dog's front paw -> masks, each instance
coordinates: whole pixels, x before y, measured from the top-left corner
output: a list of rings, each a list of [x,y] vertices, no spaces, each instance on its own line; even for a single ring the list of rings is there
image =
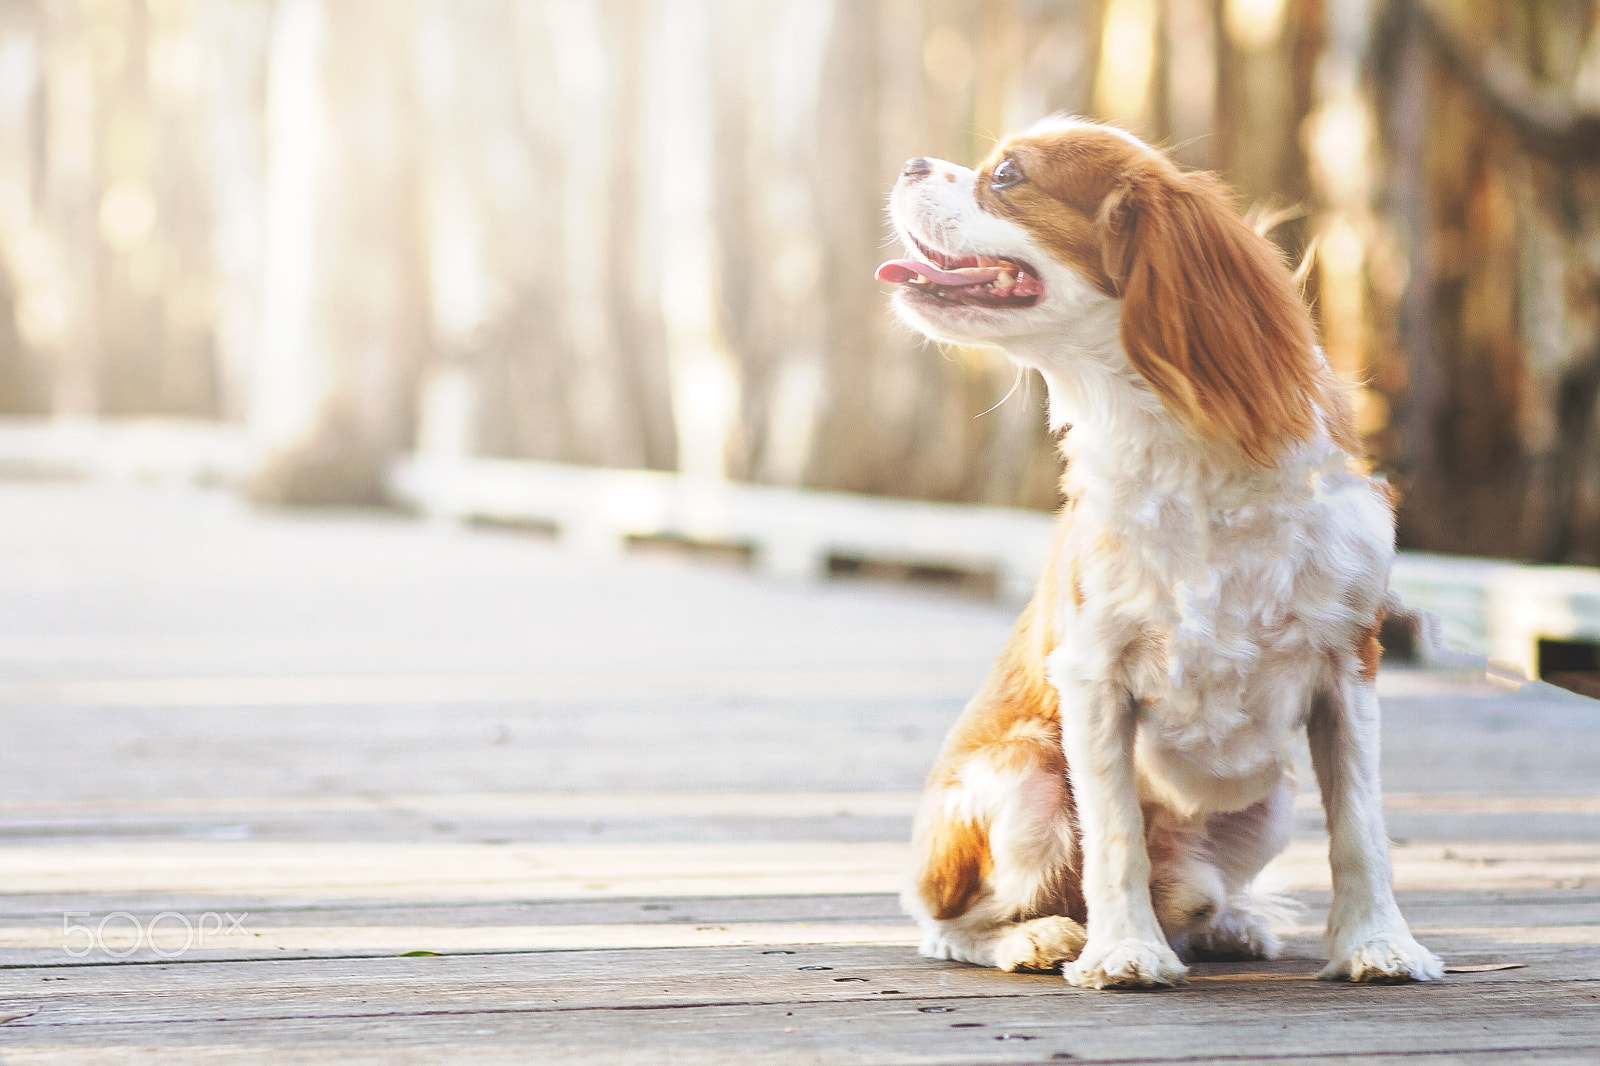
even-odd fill
[[[1005,936],[995,950],[995,964],[997,968],[1011,972],[1049,972],[1078,957],[1086,941],[1086,931],[1079,923],[1065,916],[1047,916],[1019,924]]]
[[[1105,944],[1096,944],[1091,937],[1076,962],[1065,967],[1063,972],[1067,982],[1075,987],[1093,989],[1120,988],[1128,989],[1168,987],[1183,982],[1188,970],[1167,943],[1129,938]]]
[[[1353,948],[1337,956],[1317,975],[1323,980],[1343,980],[1359,983],[1398,983],[1435,980],[1443,976],[1443,963],[1431,952],[1422,946],[1406,931],[1402,929],[1372,936]]]

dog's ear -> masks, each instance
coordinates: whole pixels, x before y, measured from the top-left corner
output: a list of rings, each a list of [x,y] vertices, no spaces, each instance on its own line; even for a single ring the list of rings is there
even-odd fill
[[[1096,221],[1104,268],[1122,300],[1121,333],[1127,357],[1168,409],[1194,436],[1233,441],[1253,460],[1270,465],[1285,444],[1308,436],[1317,421],[1316,406],[1325,372],[1315,348],[1310,317],[1275,246],[1249,228],[1230,206],[1219,182],[1205,174],[1146,172],[1126,178],[1103,199]]]
[[[1133,251],[1138,219],[1136,190],[1132,184],[1124,182],[1117,185],[1102,200],[1095,224],[1100,240],[1103,270],[1115,285],[1119,296],[1133,267]]]

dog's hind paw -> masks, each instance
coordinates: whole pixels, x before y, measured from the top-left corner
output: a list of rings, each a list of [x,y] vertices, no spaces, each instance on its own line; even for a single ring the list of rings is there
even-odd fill
[[[1443,963],[1431,952],[1422,946],[1405,930],[1378,934],[1338,957],[1319,973],[1319,978],[1325,980],[1341,980],[1359,983],[1399,983],[1436,980],[1443,976]]]
[[[1068,983],[1076,987],[1090,989],[1129,989],[1166,987],[1182,983],[1187,976],[1187,969],[1167,943],[1134,939],[1126,939],[1098,946],[1091,940],[1084,948],[1077,961],[1065,967],[1063,973]]]
[[[1272,959],[1281,951],[1281,940],[1273,933],[1266,918],[1241,908],[1230,906],[1186,938],[1186,956],[1191,959]]]
[[[996,968],[1011,972],[1049,972],[1057,970],[1065,963],[1078,958],[1087,938],[1086,930],[1077,922],[1065,916],[1048,916],[1021,923],[1005,935],[994,951]]]

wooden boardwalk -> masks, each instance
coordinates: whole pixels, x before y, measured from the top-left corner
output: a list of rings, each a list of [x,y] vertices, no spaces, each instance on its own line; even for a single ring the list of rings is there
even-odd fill
[[[918,958],[894,900],[915,791],[939,741],[1009,629],[1008,611],[939,592],[868,584],[784,585],[737,570],[667,558],[579,559],[528,536],[379,517],[257,514],[228,497],[11,482],[0,497],[0,1062],[1033,1063],[1068,1062],[1600,1063],[1600,705],[1533,686],[1516,691],[1467,676],[1385,671],[1386,783],[1402,903],[1419,935],[1461,971],[1431,986],[1347,987],[1313,982],[1328,888],[1318,807],[1306,793],[1295,844],[1271,875],[1305,905],[1285,919],[1289,949],[1276,963],[1198,966],[1188,987],[1159,994],[1079,993],[1051,976],[1014,976]]]

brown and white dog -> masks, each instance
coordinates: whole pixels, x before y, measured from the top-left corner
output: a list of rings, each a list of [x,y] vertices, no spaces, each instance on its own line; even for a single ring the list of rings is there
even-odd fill
[[[1288,842],[1294,793],[1290,747],[1304,725],[1326,811],[1334,889],[1323,978],[1386,982],[1439,978],[1442,964],[1414,940],[1394,901],[1378,776],[1377,634],[1393,551],[1393,514],[1385,488],[1366,476],[1346,394],[1315,345],[1311,320],[1280,254],[1240,219],[1213,177],[1182,170],[1122,130],[1056,118],[1004,142],[978,170],[920,157],[908,162],[891,196],[892,217],[909,256],[880,266],[901,318],[937,341],[995,346],[1042,375],[1067,465],[1054,559],[985,686],[954,727],[931,774],[915,827],[913,876],[903,901],[923,927],[923,954],[1013,970],[1063,969],[1070,984],[1089,988],[1170,986],[1186,976],[1181,956],[1271,957],[1279,945],[1249,893],[1257,874]]]

